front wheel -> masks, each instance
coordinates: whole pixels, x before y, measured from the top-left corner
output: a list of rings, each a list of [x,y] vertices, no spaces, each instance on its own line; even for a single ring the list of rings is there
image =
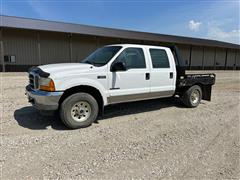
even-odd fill
[[[60,109],[60,117],[63,123],[68,127],[72,129],[81,128],[83,128],[91,125],[96,119],[99,111],[98,104],[94,97],[89,94],[85,93],[76,93],[66,98],[62,103]]]
[[[186,106],[191,108],[196,107],[199,105],[202,98],[202,90],[200,86],[196,85],[194,85],[184,92],[183,96],[181,97],[182,101]]]

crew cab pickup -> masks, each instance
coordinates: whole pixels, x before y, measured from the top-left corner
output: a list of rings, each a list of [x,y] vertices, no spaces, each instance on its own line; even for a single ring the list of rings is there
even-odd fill
[[[104,107],[111,104],[124,102],[176,96],[182,99],[183,104],[187,107],[197,107],[202,99],[209,101],[211,100],[211,89],[215,82],[215,74],[185,74],[185,66],[181,58],[177,46],[169,47],[152,46],[144,45],[120,44],[118,45],[109,45],[98,49],[80,63],[69,63],[45,65],[34,67],[29,70],[29,84],[26,88],[26,93],[30,102],[39,110],[57,110],[63,123],[70,128],[77,128],[86,127],[92,124],[96,119],[98,115],[104,113]]]

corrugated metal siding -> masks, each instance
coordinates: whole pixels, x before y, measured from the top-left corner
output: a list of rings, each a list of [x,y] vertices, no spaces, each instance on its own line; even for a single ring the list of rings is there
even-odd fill
[[[203,49],[202,47],[194,46],[193,45],[192,50],[191,63],[191,67],[198,68],[202,69],[201,68],[202,66],[203,54]]]
[[[229,69],[233,69],[233,68],[235,64],[235,50],[228,49],[230,50],[228,50],[227,59],[226,68]]]
[[[221,68],[219,69],[224,69],[225,67],[225,62],[226,54],[226,50],[221,48],[217,48],[216,51],[216,62],[215,66],[217,69]]]
[[[98,46],[100,47],[106,45],[117,44],[121,43],[120,39],[114,38],[110,38],[98,37]]]
[[[209,69],[209,67],[213,67],[214,66],[214,62],[215,50],[214,48],[205,48],[204,51],[204,61],[203,63],[204,69]]]
[[[190,46],[179,45],[178,47],[180,51],[181,56],[183,60],[188,62],[187,66],[188,64],[189,66],[190,60]]]
[[[40,32],[40,36],[41,56],[41,64],[57,63],[61,63],[70,62],[70,54],[69,35],[65,33],[61,33],[45,32]]]
[[[88,36],[72,35],[72,62],[79,62],[81,61],[96,49],[97,49],[97,39],[96,37]]]
[[[4,71],[2,69],[2,62],[3,62],[2,58],[1,49],[1,44],[0,47],[0,72]]]
[[[3,61],[3,57],[1,51],[1,34],[0,36],[0,72],[4,71],[3,70],[2,68],[3,64],[2,65]],[[1,33],[1,29],[0,32]]]
[[[16,55],[16,63],[6,63],[6,71],[24,71],[28,68],[33,65],[54,63],[73,62],[79,62],[99,47],[106,45],[122,43],[137,44],[143,44],[165,46],[171,44],[164,42],[160,42],[137,40],[112,38],[91,36],[65,33],[42,32],[28,30],[12,29],[4,29],[3,31],[4,55]],[[204,47],[204,57],[203,54],[203,47],[199,46],[192,46],[191,63],[191,69],[202,69],[202,63],[205,69],[214,69],[215,47]],[[227,69],[234,69],[234,62],[240,69],[240,59],[239,50],[238,50],[235,63],[235,50],[229,49],[226,63]],[[226,49],[220,48],[216,48],[216,63],[217,61],[216,69],[224,69],[225,67]],[[177,44],[180,50],[183,60],[188,60],[190,63],[190,45]],[[40,43],[40,49],[38,49],[38,39]],[[39,58],[39,51],[40,52],[41,64]],[[0,71],[1,69],[1,63],[0,65]]]
[[[7,64],[20,65],[26,65],[24,64],[34,65],[38,64],[38,60],[37,43],[37,36],[36,32],[32,31],[21,30],[15,29],[9,29],[7,30],[3,30],[3,35],[4,51],[4,55],[15,55],[16,57],[16,63],[5,63],[7,66]]]
[[[237,51],[236,61],[236,65],[237,69],[240,69],[240,50]]]
[[[142,44],[142,41],[140,40],[124,39],[120,39],[120,43],[125,44],[125,43],[128,44]]]

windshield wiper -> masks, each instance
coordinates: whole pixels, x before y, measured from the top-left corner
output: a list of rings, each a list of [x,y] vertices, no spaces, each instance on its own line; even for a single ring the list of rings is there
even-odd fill
[[[101,65],[99,66],[105,65],[105,63],[95,62],[91,62],[88,60],[85,61],[81,63],[85,63],[90,64],[94,66],[98,66]]]
[[[88,60],[81,63],[85,63],[93,65],[93,63]]]

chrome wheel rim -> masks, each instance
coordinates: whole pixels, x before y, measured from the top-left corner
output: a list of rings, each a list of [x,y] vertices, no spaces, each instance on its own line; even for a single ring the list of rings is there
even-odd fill
[[[191,101],[193,104],[197,104],[200,98],[200,94],[198,90],[196,89],[192,92],[191,97]]]
[[[91,113],[91,107],[89,103],[85,101],[81,101],[76,103],[72,106],[71,111],[71,115],[74,120],[78,122],[82,122],[87,120],[90,117]]]

